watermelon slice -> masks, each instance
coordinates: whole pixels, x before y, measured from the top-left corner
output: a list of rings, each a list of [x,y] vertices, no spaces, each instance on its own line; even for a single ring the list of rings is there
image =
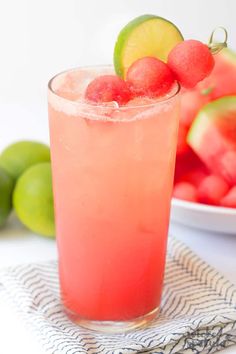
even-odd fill
[[[231,167],[236,165],[236,96],[227,96],[211,102],[206,105],[200,110],[191,127],[187,137],[187,141],[190,146],[198,156],[206,165],[212,173],[222,176],[231,185],[236,184],[236,169]]]
[[[205,79],[198,84],[194,89],[190,90],[181,90],[181,107],[180,122],[189,127],[196,116],[199,110],[206,104],[211,101],[224,96],[229,95],[236,95],[236,53],[225,47],[221,52],[214,56],[215,58],[215,66],[211,74]]]
[[[221,160],[221,168],[222,168],[221,172],[224,177],[229,183],[233,185],[236,184],[236,151],[234,150],[230,150],[224,154]]]
[[[210,100],[212,100],[228,95],[232,95],[236,94],[236,53],[229,49],[225,48],[219,53],[215,57],[215,66],[210,76],[198,84],[198,88],[201,93],[209,96]]]

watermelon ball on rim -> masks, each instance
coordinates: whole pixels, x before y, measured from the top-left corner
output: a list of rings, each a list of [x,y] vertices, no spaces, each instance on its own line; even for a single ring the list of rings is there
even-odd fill
[[[175,78],[172,72],[166,64],[162,61],[156,58],[152,57],[145,57],[137,60],[129,67],[126,78],[132,92],[136,96],[145,96],[153,98],[159,96],[166,94],[171,88],[175,81]]]
[[[193,88],[197,83],[201,81],[209,75],[213,69],[215,62],[213,56],[208,47],[208,46],[197,40],[185,40],[176,45],[171,51],[168,56],[168,65],[173,72],[179,82],[183,87],[188,88]]]
[[[85,98],[91,101],[98,103],[102,103],[115,101],[121,105],[126,104],[131,98],[131,93],[127,84],[124,80],[114,75],[103,75],[94,79],[87,87],[85,94]]]

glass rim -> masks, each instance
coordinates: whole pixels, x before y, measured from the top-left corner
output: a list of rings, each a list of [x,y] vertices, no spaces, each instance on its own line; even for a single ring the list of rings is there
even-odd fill
[[[48,90],[59,99],[76,106],[91,107],[97,108],[103,110],[101,109],[107,108],[106,104],[99,104],[90,102],[86,102],[81,100],[76,100],[69,99],[59,94],[53,89],[52,84],[53,86],[53,81],[61,75],[72,72],[78,70],[92,70],[101,68],[108,69],[114,67],[110,64],[104,65],[97,65],[79,66],[64,70],[54,75],[48,82]],[[119,106],[113,109],[121,110],[125,109],[125,110],[129,109],[146,108],[154,106],[158,104],[166,103],[167,102],[176,96],[177,96],[180,91],[181,87],[179,83],[176,80],[170,91],[171,93],[169,96],[167,92],[167,94],[158,98],[153,102],[145,104],[127,105]],[[172,93],[173,86],[175,88]],[[104,103],[109,103],[108,101]]]

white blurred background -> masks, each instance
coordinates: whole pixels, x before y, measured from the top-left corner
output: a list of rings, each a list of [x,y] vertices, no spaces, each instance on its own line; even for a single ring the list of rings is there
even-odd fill
[[[48,141],[46,90],[47,83],[50,77],[59,71],[79,65],[90,64],[111,63],[114,43],[119,30],[132,18],[145,13],[152,13],[168,18],[178,26],[186,38],[194,38],[207,41],[212,30],[219,25],[226,27],[229,33],[229,43],[231,47],[236,49],[236,27],[235,22],[236,0],[101,0],[7,0],[0,0],[0,125],[0,149],[14,140],[26,138]]]

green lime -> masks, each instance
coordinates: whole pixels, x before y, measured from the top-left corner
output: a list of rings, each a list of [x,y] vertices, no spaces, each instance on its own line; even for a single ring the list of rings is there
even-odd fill
[[[34,232],[46,236],[54,236],[55,234],[54,218],[53,197],[52,187],[51,164],[48,162],[44,162],[30,167],[18,178],[13,194],[13,204],[17,215],[20,221],[27,227]]]
[[[1,153],[0,158],[0,166],[4,168],[15,180],[29,167],[37,163],[50,161],[50,150],[48,146],[44,144],[38,142],[30,141],[20,141],[10,145]]]
[[[134,19],[125,26],[121,31],[117,39],[114,51],[114,65],[116,74],[124,78],[128,69],[134,61],[140,58],[148,56],[156,57],[166,62],[169,53],[174,46],[183,40],[183,36],[177,27],[169,21],[163,18],[153,15],[144,15]]]
[[[2,168],[0,166],[0,227],[4,224],[12,208],[12,193],[14,185],[12,177]]]

